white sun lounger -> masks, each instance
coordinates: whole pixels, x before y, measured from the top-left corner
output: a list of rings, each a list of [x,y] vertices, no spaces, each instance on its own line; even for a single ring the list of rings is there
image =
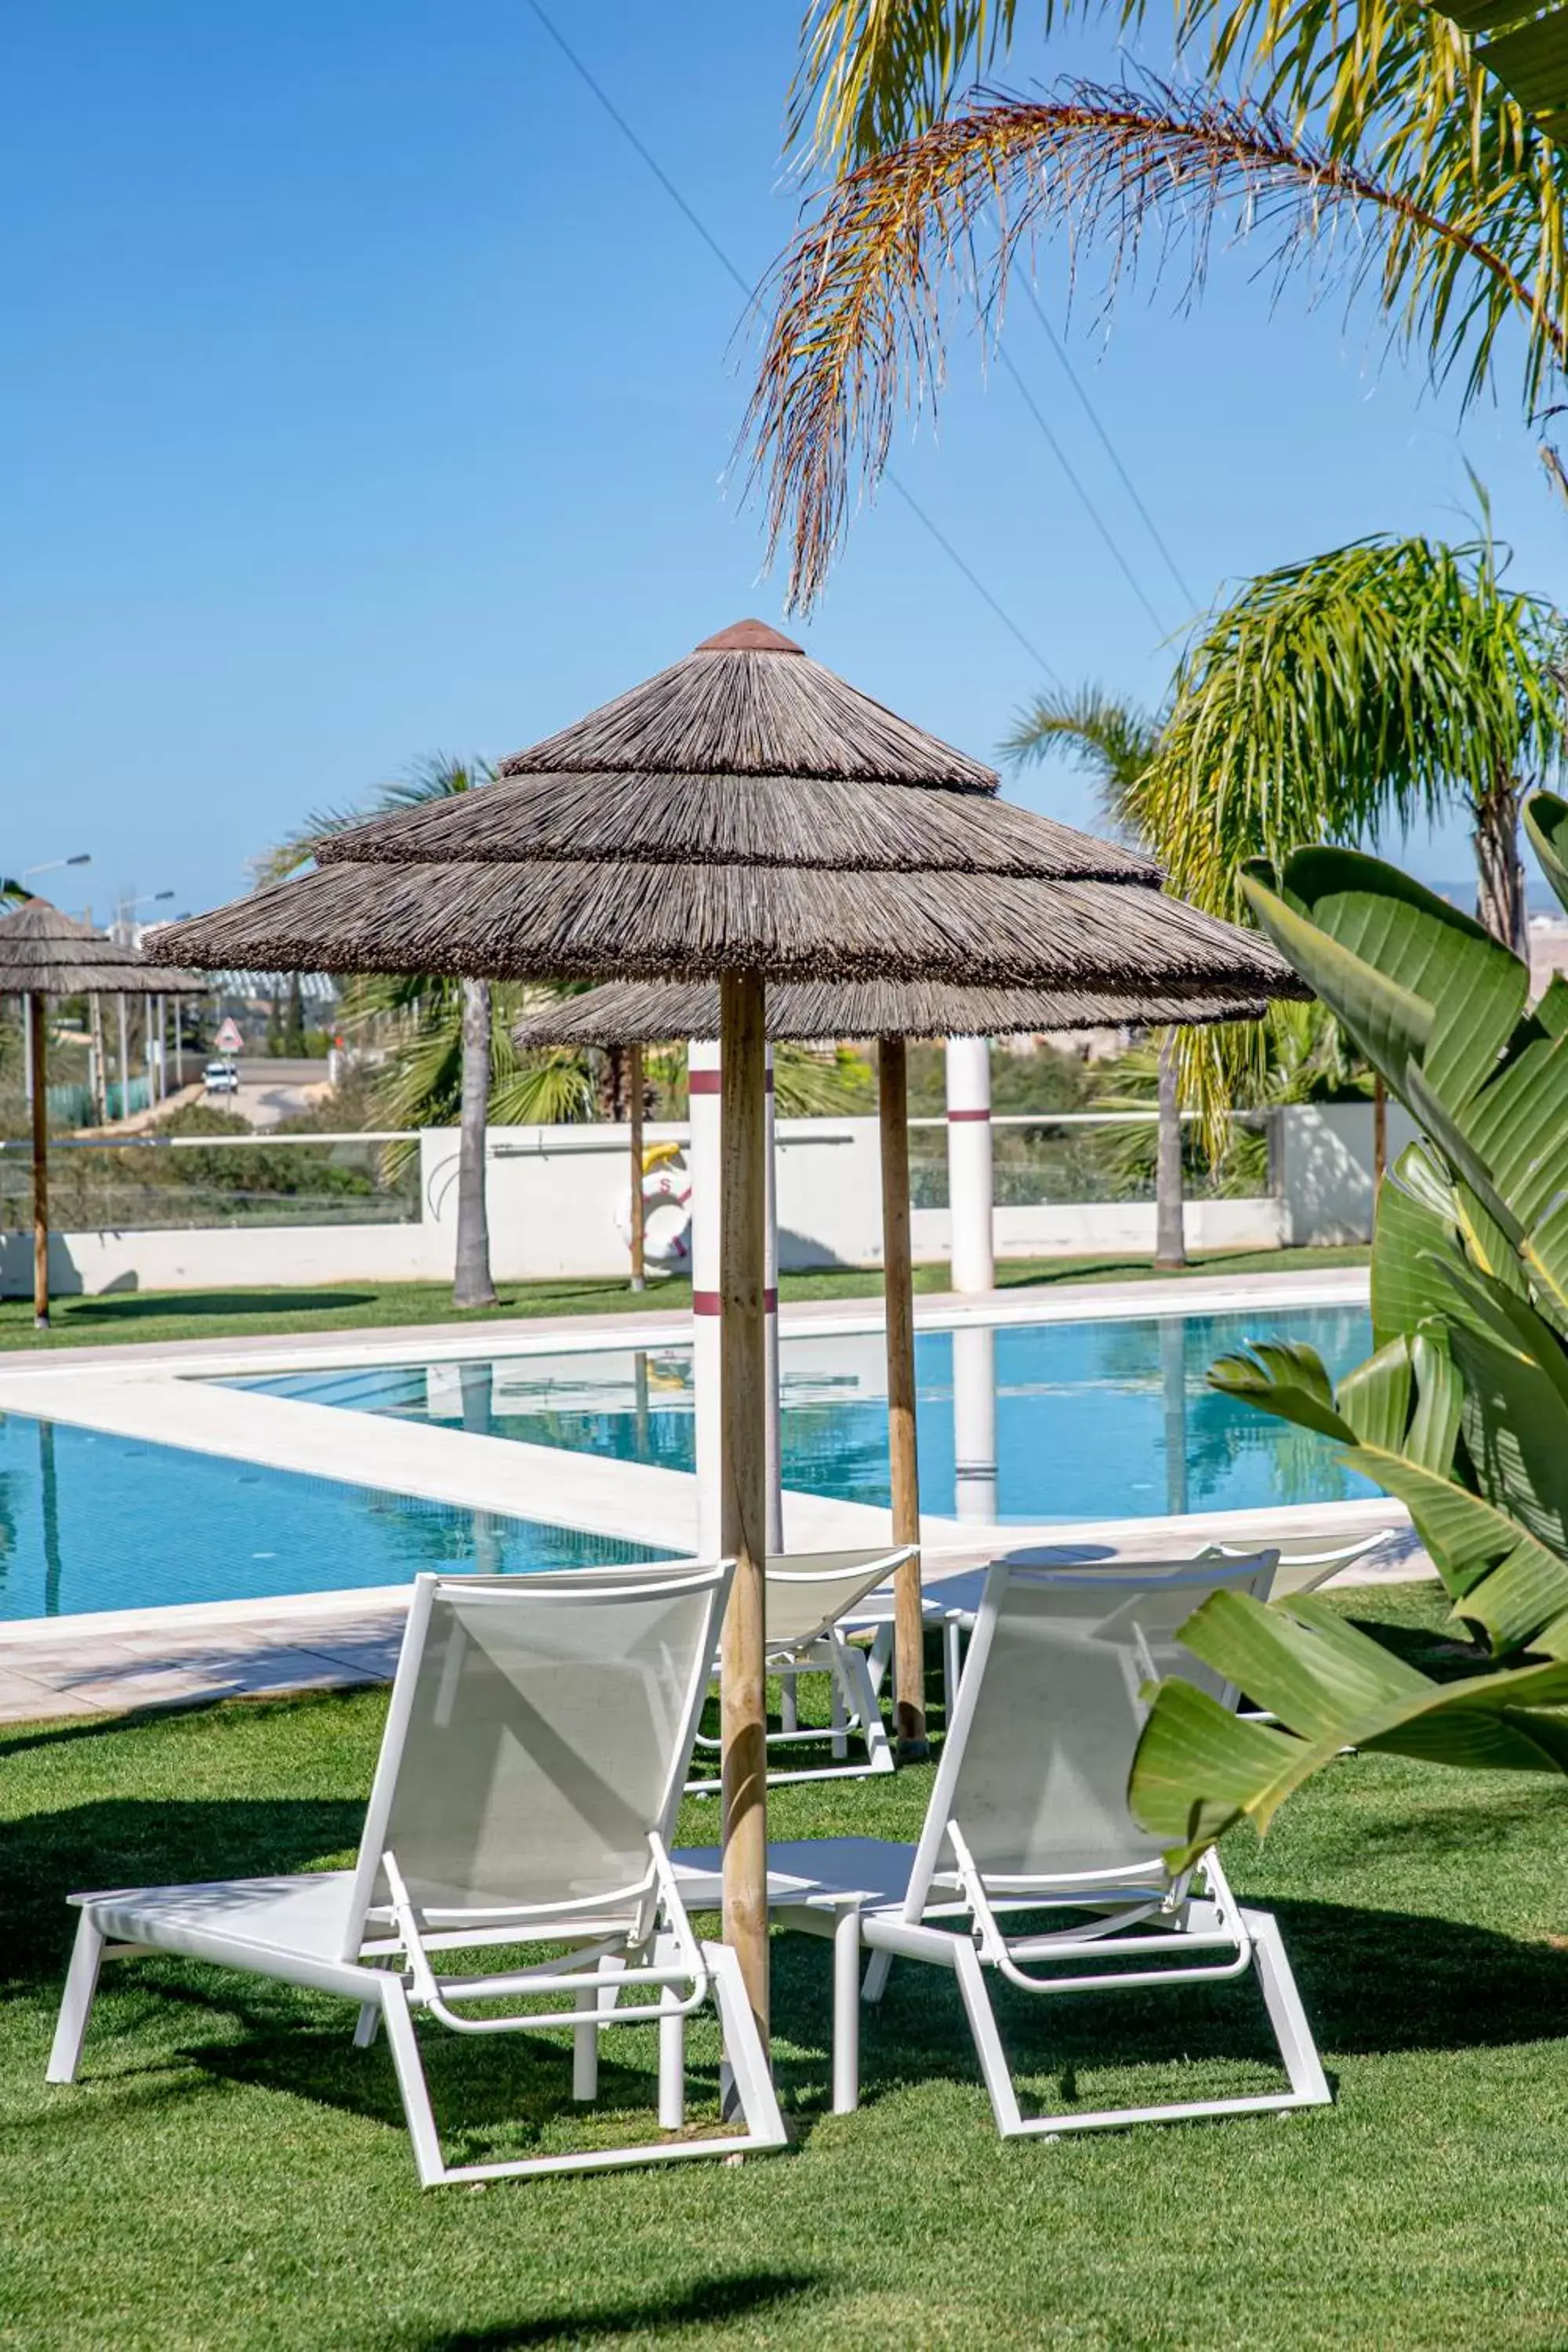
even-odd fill
[[[1082,1571],[1035,1570],[1001,1562],[989,1572],[972,1646],[918,1848],[858,1838],[774,1845],[769,1900],[783,1921],[840,1936],[835,2010],[835,2106],[852,2105],[858,2022],[845,1946],[851,1932],[872,1952],[862,1998],[878,1999],[893,1958],[937,1964],[956,1976],[998,2127],[1005,2137],[1038,2136],[1140,2122],[1283,2110],[1327,2102],[1330,2094],[1273,1917],[1237,1906],[1215,1853],[1175,1878],[1127,1809],[1126,1788],[1149,1682],[1179,1673],[1232,1705],[1236,1698],[1174,1642],[1177,1629],[1209,1593],[1223,1588],[1267,1595],[1272,1552],[1244,1561],[1116,1565]],[[1242,1977],[1255,1971],[1289,2081],[1285,2092],[1025,2117],[1019,2105],[987,1987],[993,1974],[1026,1993],[1054,1998],[1126,1987],[1171,1988]],[[685,1852],[673,1857],[683,1893],[695,1907],[713,1900],[717,1855]],[[1072,1924],[1041,1930],[1036,1919],[1072,1914]]]
[[[812,1769],[769,1770],[768,1785],[891,1773],[896,1765],[878,1699],[878,1684],[865,1650],[845,1638],[848,1627],[867,1621],[861,1605],[913,1555],[914,1547],[767,1555],[764,1575],[764,1637],[767,1670],[783,1678],[784,1724],[766,1735],[769,1751],[804,1743],[829,1742],[834,1764]],[[822,1674],[829,1682],[831,1721],[826,1728],[800,1728],[795,1712],[795,1681],[804,1674]],[[716,1770],[686,1781],[689,1794],[717,1794],[721,1784]],[[654,1578],[679,1573],[680,1562],[638,1563],[637,1576]],[[597,1569],[575,1572],[589,1582],[612,1582],[620,1571]],[[697,1748],[717,1757],[721,1742],[698,1730]],[[852,1737],[864,1742],[864,1761],[848,1757]],[[711,1672],[721,1671],[717,1650]]]
[[[417,1576],[356,1867],[347,1872],[72,1895],[81,1916],[47,2073],[51,2083],[74,2079],[103,1959],[170,1951],[334,1994],[359,2005],[362,2045],[384,2023],[422,2186],[781,2147],[785,2140],[766,2062],[732,1950],[696,1941],[666,1854],[732,1571],[730,1562],[621,1583],[565,1574],[511,1578]],[[460,2034],[573,2029],[574,2097],[595,2095],[599,2032],[626,2023],[659,2023],[659,2126],[679,2128],[685,2105],[680,2025],[712,1996],[745,2132],[509,2161],[448,2166],[443,2159],[413,2022],[414,2011]],[[435,1958],[443,1950],[564,1945],[569,1952],[485,1974],[441,1975]]]
[[[1279,1556],[1268,1598],[1274,1600],[1299,1596],[1317,1591],[1337,1575],[1398,1538],[1401,1530],[1391,1525],[1332,1544],[1319,1537],[1272,1538],[1268,1548]],[[945,1719],[952,1723],[962,1669],[965,1639],[974,1631],[985,1570],[968,1571],[931,1588],[927,1607],[942,1623]],[[1260,1547],[1255,1542],[1212,1545],[1200,1556],[1242,1560],[1257,1557]],[[1065,1561],[1061,1567],[1087,1574],[1102,1572],[1100,1563]],[[880,1656],[873,1654],[872,1680],[879,1685]],[[1103,1563],[1104,1571],[1117,1571],[1120,1563],[1111,1559]],[[1024,1558],[1016,1565],[1056,1565]]]

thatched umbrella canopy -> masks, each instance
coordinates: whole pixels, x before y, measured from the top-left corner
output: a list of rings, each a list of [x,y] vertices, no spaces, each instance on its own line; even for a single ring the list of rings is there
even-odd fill
[[[782,982],[767,992],[765,1023],[769,1043],[1000,1036],[1134,1025],[1206,1024],[1260,1018],[1268,1008],[1265,997],[1169,997],[1016,989],[953,987],[938,982]],[[606,1049],[720,1035],[720,991],[707,982],[613,982],[538,1009],[518,1021],[512,1034],[520,1049],[587,1045]]]
[[[907,1104],[907,1041],[912,1038],[1020,1034],[1131,1024],[1203,1024],[1261,1018],[1268,1005],[1261,998],[1128,996],[879,981],[783,982],[766,991],[765,1026],[770,1043],[875,1039],[879,1061],[891,1528],[895,1546],[920,1545],[921,1534]],[[676,1039],[714,1039],[721,1034],[720,991],[710,983],[616,982],[573,995],[522,1017],[512,1033],[519,1048],[592,1047],[640,1049]],[[637,1180],[641,1137],[634,1128],[632,1202],[635,1263],[640,1211]],[[912,1679],[921,1669],[906,1655],[905,1675]],[[908,1707],[914,1694],[907,1687],[900,1695]]]
[[[0,919],[0,993],[16,993],[28,1000],[34,1226],[34,1298],[36,1325],[44,1329],[48,1322],[48,1244],[46,1001],[49,998],[79,994],[150,995],[205,992],[209,983],[197,973],[152,966],[136,951],[109,939],[36,897]]]
[[[737,1562],[724,1653],[726,1926],[764,2030],[768,2014],[763,1570],[765,1545],[763,992],[769,982],[804,979],[925,981],[1107,991],[1149,988],[1172,996],[1298,993],[1299,982],[1264,940],[1165,898],[1149,860],[998,801],[996,774],[857,691],[772,629],[751,620],[723,632],[659,675],[500,766],[497,783],[475,793],[394,813],[321,842],[317,870],[160,933],[154,954],[206,967],[416,971],[494,978],[698,979],[722,983],[724,1549]]]

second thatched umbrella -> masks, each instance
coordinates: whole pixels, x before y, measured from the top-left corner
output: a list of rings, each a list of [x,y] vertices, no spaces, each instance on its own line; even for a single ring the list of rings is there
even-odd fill
[[[765,1019],[769,1044],[874,1038],[878,1048],[891,1536],[894,1546],[916,1548],[897,1579],[894,1671],[895,1730],[900,1757],[913,1760],[925,1753],[923,1622],[908,1132],[907,1043],[910,1038],[983,1037],[1138,1024],[1196,1024],[1260,1018],[1268,1006],[1262,999],[1168,999],[880,981],[857,983],[784,982],[767,991]],[[720,991],[704,983],[609,982],[523,1017],[513,1032],[519,1048],[640,1048],[675,1039],[713,1040],[720,1035]]]
[[[208,967],[413,971],[495,978],[704,979],[721,986],[723,1165],[721,1297],[725,1551],[737,1559],[723,1656],[725,1926],[764,2032],[768,2016],[763,1573],[766,1519],[764,1320],[764,989],[775,980],[928,981],[1112,992],[1145,988],[1174,999],[1296,993],[1300,984],[1263,940],[1163,897],[1158,871],[1144,858],[998,802],[994,772],[885,709],[760,623],[743,621],[579,722],[500,765],[496,784],[459,799],[394,814],[321,843],[318,870],[158,935],[157,955]]]
[[[205,992],[210,983],[194,973],[149,966],[135,950],[110,940],[42,899],[34,897],[0,920],[0,994],[15,992],[27,1000],[30,1067],[35,1325],[41,1329],[48,1327],[48,1244],[47,999],[83,994],[142,995]]]

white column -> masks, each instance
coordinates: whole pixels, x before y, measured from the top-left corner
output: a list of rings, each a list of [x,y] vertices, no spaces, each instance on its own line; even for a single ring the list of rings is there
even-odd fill
[[[126,996],[122,993],[118,998],[119,1032],[120,1090],[119,1115],[121,1120],[128,1115],[130,1075],[128,1007]]]
[[[721,1054],[718,1041],[692,1041],[688,1045],[690,1137],[689,1155],[692,1200],[693,1370],[699,1556],[709,1559],[719,1555],[721,1510],[721,1477],[720,1325]],[[767,1219],[765,1318],[768,1366],[768,1549],[774,1552],[783,1549],[779,1440],[776,1191],[773,1157],[772,1054],[769,1050],[767,1074]]]
[[[993,1162],[990,1097],[990,1045],[984,1037],[948,1038],[946,1045],[947,1140],[952,1242],[951,1277],[954,1292],[987,1292],[994,1286],[993,1225]]]
[[[987,1325],[956,1328],[952,1333],[956,1517],[962,1521],[994,1523],[997,1515],[995,1330]]]

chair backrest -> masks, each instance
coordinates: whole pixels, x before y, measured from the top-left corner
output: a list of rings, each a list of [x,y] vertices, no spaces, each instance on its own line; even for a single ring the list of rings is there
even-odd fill
[[[769,1554],[765,1563],[764,1635],[767,1644],[795,1649],[822,1635],[914,1554],[912,1546],[891,1550],[854,1549],[815,1553]]]
[[[369,1806],[345,1937],[346,1955],[357,1950],[367,1910],[389,1899],[381,1857],[390,1849],[415,1906],[426,1914],[471,1914],[592,1900],[629,1911],[631,1890],[648,1872],[650,1832],[668,1839],[689,1759],[733,1567],[727,1561],[655,1579],[636,1573],[620,1586],[568,1573],[511,1577],[418,1576]]]
[[[999,1561],[990,1571],[910,1884],[907,1916],[919,1917],[936,1871],[952,1859],[946,1829],[954,1822],[988,1886],[1121,1871],[1165,1883],[1159,1840],[1139,1827],[1128,1808],[1126,1790],[1133,1751],[1147,1713],[1142,1688],[1162,1676],[1179,1675],[1233,1705],[1237,1695],[1175,1642],[1178,1629],[1209,1595],[1223,1588],[1266,1599],[1276,1557],[1270,1549],[1246,1559],[1126,1563],[1080,1570],[1038,1570]]]
[[[1397,1538],[1400,1530],[1391,1524],[1334,1544],[1321,1536],[1278,1539],[1279,1563],[1272,1581],[1271,1599],[1291,1598],[1313,1592],[1348,1567],[1366,1558]],[[1247,1547],[1222,1544],[1213,1547],[1214,1555],[1229,1559],[1246,1556]]]

